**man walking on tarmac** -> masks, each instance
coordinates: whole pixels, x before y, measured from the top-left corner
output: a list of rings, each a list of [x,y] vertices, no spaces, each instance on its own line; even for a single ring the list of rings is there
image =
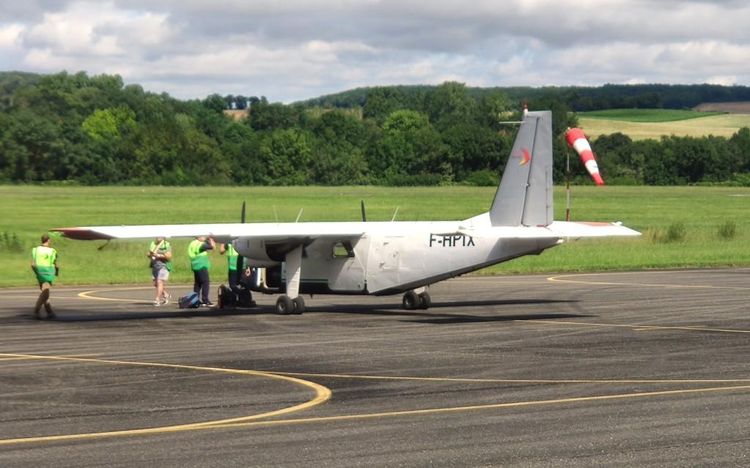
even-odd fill
[[[172,268],[172,252],[170,243],[163,237],[157,237],[156,240],[151,242],[149,248],[147,255],[150,259],[150,265],[152,272],[153,283],[156,289],[156,296],[153,304],[157,307],[168,304],[170,296],[166,289],[166,283]]]
[[[244,260],[238,253],[231,242],[220,245],[220,254],[227,256],[228,272],[228,288],[222,284],[219,288],[219,296],[218,307],[223,308],[227,306],[233,306],[254,307],[255,303],[252,299],[252,293],[242,281],[243,273]]]
[[[198,236],[188,245],[188,254],[191,264],[191,268],[194,274],[194,292],[201,294],[201,305],[207,307],[213,306],[213,304],[209,299],[209,275],[210,261],[208,257],[208,251],[214,249],[215,243],[214,238],[203,236]]]
[[[32,253],[31,267],[37,278],[41,292],[36,302],[34,312],[35,318],[40,319],[40,310],[43,304],[46,311],[48,320],[56,317],[49,302],[50,288],[55,278],[59,273],[59,268],[57,262],[57,252],[54,248],[50,247],[50,239],[49,235],[45,234],[41,236],[41,245],[33,248]]]

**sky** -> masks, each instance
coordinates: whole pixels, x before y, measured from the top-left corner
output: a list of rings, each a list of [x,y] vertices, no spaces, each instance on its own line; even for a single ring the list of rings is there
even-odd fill
[[[655,83],[750,85],[750,3],[746,0],[509,0],[505,1],[389,0],[123,0],[98,1],[26,0],[0,2],[0,70],[48,73],[84,71],[90,75],[119,74],[127,84],[139,84],[147,90],[184,99],[203,98],[213,93],[268,97],[268,101],[288,103],[365,86],[405,84],[437,84],[454,80],[470,86],[550,86]]]

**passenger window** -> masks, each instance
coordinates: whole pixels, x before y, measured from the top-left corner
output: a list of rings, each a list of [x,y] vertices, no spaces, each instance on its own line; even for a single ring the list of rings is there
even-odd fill
[[[337,242],[333,244],[333,248],[332,253],[333,258],[351,258],[355,256],[353,248],[350,242],[346,241],[341,242]]]

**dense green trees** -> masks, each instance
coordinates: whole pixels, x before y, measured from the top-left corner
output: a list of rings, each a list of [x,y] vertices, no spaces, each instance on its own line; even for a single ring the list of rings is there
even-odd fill
[[[682,92],[694,96],[696,89],[675,88],[663,95],[658,87],[637,90],[606,87],[597,92],[566,88],[533,90],[523,88],[478,90],[452,81],[433,87],[380,87],[349,92],[328,100],[329,109],[310,102],[287,105],[269,102],[265,97],[212,95],[200,101],[179,101],[167,95],[145,92],[139,85],[125,85],[119,76],[59,73],[45,76],[0,72],[0,182],[25,183],[61,181],[84,184],[254,184],[277,185],[324,184],[328,185],[357,184],[427,185],[453,183],[497,184],[517,128],[501,121],[519,119],[518,90],[525,89],[530,109],[552,109],[553,119],[556,181],[563,180],[566,147],[560,133],[577,122],[571,110],[587,99],[592,107],[607,102],[634,102],[644,106],[659,105]],[[655,184],[713,183],[728,182],[750,184],[750,130],[743,129],[731,138],[677,138],[634,142],[622,134],[602,136],[593,143],[608,183]],[[248,117],[237,121],[225,115],[226,108],[248,108]],[[710,86],[698,90],[712,96],[735,96],[744,89],[720,92]],[[574,176],[588,180],[582,166],[574,163]],[[621,91],[620,101],[615,98],[614,89]]]

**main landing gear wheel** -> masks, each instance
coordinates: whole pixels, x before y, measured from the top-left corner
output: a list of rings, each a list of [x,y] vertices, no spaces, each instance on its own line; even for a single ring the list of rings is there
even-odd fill
[[[419,298],[417,294],[413,291],[409,291],[404,294],[402,301],[403,308],[407,310],[413,310],[417,308],[419,304]]]
[[[403,308],[407,310],[428,309],[431,305],[431,299],[428,293],[424,292],[419,294],[413,291],[409,291],[404,294],[402,301]]]
[[[430,296],[427,292],[423,292],[418,295],[419,299],[419,308],[422,309],[428,309],[431,305],[431,300]]]
[[[302,296],[299,296],[293,299],[294,309],[293,313],[296,314],[301,314],[304,312],[305,308],[305,304],[304,300]]]
[[[286,295],[282,295],[277,299],[276,306],[276,312],[281,315],[298,314],[302,314],[305,309],[305,303],[303,297],[299,296],[293,299]]]
[[[281,315],[287,315],[293,313],[295,308],[295,304],[292,299],[285,295],[280,295],[276,302],[276,312]]]

